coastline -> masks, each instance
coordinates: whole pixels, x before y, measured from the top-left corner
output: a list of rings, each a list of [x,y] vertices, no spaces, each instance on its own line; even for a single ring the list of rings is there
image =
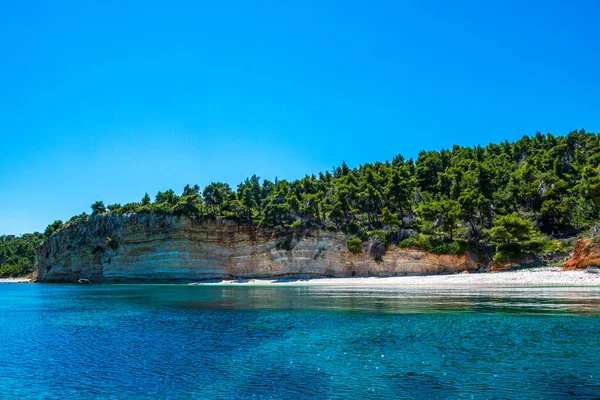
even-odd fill
[[[213,285],[244,286],[335,286],[360,287],[401,287],[405,286],[424,287],[545,287],[549,286],[572,287],[600,287],[600,270],[594,269],[571,271],[563,271],[557,267],[540,267],[536,268],[490,273],[466,273],[438,275],[388,277],[319,278],[300,278],[234,279],[218,281],[192,283],[189,285]]]
[[[30,278],[24,277],[11,277],[9,278],[0,278],[0,283],[31,283],[31,282]]]
[[[592,267],[582,270],[565,271],[558,267],[537,267],[533,268],[499,272],[443,274],[437,275],[422,275],[383,277],[320,278],[316,277],[298,278],[287,277],[275,278],[248,278],[202,281],[187,283],[188,285],[207,286],[213,285],[224,286],[323,286],[358,287],[499,287],[600,287],[600,269]],[[0,283],[33,283],[29,277],[17,277],[15,278],[0,278]]]

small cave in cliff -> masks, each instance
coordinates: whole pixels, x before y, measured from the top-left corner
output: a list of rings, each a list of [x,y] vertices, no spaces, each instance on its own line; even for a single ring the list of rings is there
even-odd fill
[[[356,271],[351,271],[351,276],[354,277],[357,275]]]

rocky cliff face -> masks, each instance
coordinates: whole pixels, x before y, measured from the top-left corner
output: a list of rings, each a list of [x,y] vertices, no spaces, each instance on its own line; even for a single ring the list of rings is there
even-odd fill
[[[91,217],[69,225],[53,235],[39,250],[38,269],[34,277],[37,282],[76,282],[82,278],[96,283],[142,282],[185,282],[210,279],[308,277],[390,276],[452,273],[477,270],[479,266],[470,256],[434,255],[415,249],[401,249],[391,246],[378,262],[367,256],[365,251],[361,254],[352,254],[347,250],[346,241],[348,237],[342,234],[316,230],[298,231],[276,234],[272,229],[263,229],[230,221],[201,221],[188,217],[145,214],[105,214]]]
[[[600,242],[589,238],[582,238],[577,241],[575,247],[572,257],[567,260],[563,265],[563,269],[568,270],[584,269],[588,267],[600,267]]]

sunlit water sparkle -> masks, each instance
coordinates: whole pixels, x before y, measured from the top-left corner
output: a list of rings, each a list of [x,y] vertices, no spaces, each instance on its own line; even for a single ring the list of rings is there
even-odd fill
[[[600,396],[600,288],[377,288],[246,286],[111,285],[64,285],[0,284],[0,398],[16,399],[59,398],[98,399],[177,398],[419,398],[596,398]]]

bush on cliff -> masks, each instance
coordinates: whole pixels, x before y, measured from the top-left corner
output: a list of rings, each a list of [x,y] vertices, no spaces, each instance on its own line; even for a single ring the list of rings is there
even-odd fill
[[[417,237],[405,239],[398,244],[399,247],[417,247],[425,251],[436,254],[447,254],[462,255],[466,252],[471,249],[472,245],[467,240],[461,239],[455,239],[451,240],[423,234],[418,234]]]
[[[350,252],[354,254],[358,254],[362,252],[362,243],[361,239],[357,237],[353,237],[353,238],[347,240],[346,243],[347,247]]]

